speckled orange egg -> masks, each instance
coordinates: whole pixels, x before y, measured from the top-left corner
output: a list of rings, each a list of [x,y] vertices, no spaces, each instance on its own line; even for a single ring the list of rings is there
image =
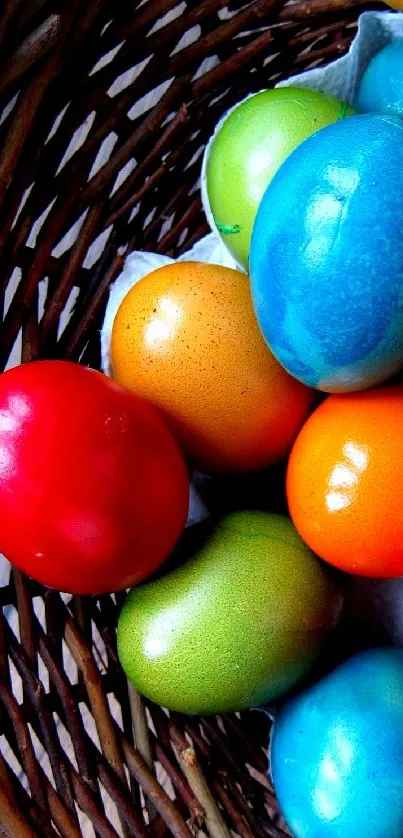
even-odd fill
[[[123,385],[146,398],[162,411],[185,450],[202,467],[214,470],[254,470],[273,463],[286,455],[311,405],[312,391],[291,378],[282,368],[268,349],[260,333],[252,307],[248,276],[226,267],[194,262],[171,263],[144,277],[126,296],[120,306],[113,325],[111,344],[111,358],[114,377]]]
[[[403,517],[401,511],[401,499],[403,495],[403,384],[352,394],[331,396],[312,414],[297,438],[290,457],[287,478],[287,494],[291,516],[297,529],[304,540],[320,557],[345,571],[359,575],[384,578],[403,576]]]

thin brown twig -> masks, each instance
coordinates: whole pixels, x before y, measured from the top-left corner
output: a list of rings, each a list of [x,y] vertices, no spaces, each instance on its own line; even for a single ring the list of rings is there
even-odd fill
[[[155,807],[169,827],[175,838],[192,838],[191,833],[182,818],[178,814],[173,804],[168,797],[166,793],[157,782],[144,760],[128,741],[125,737],[122,737],[122,744],[127,765],[131,773],[138,781],[145,792],[153,802]]]
[[[204,775],[200,767],[194,747],[185,738],[175,726],[171,724],[170,727],[171,737],[178,760],[189,784],[195,795],[205,810],[205,819],[207,828],[211,838],[231,838],[231,833],[225,823],[215,800],[207,783]]]
[[[0,827],[5,835],[14,838],[41,838],[31,826],[25,818],[22,812],[16,808],[9,796],[9,788],[0,782]]]
[[[60,16],[56,14],[52,14],[32,33],[30,34],[16,51],[9,59],[0,76],[0,94],[15,81],[34,64],[41,59],[56,46],[59,32],[60,22]]]
[[[23,716],[20,708],[10,689],[7,685],[0,683],[0,700],[4,708],[12,721],[22,760],[24,769],[26,773],[32,796],[45,812],[47,807],[46,794],[44,788],[42,779],[35,754],[29,730],[24,724]]]
[[[93,713],[102,750],[108,762],[115,771],[122,783],[126,786],[126,779],[117,738],[114,729],[106,697],[101,688],[100,674],[96,667],[94,660],[82,635],[72,618],[67,618],[65,626],[65,639],[71,653],[84,679],[91,707]]]
[[[127,681],[132,723],[134,742],[138,751],[141,755],[152,772],[154,772],[154,763],[145,709],[143,701],[140,695],[131,683]],[[155,816],[156,810],[151,800],[147,800],[147,807],[150,820]]]

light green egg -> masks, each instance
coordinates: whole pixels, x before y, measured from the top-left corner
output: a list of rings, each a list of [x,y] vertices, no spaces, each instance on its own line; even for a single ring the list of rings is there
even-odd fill
[[[227,247],[237,262],[247,270],[252,229],[258,206],[269,183],[280,166],[293,150],[306,138],[327,125],[355,112],[347,104],[330,95],[304,88],[284,87],[264,91],[250,97],[233,110],[219,129],[213,140],[208,153],[206,168],[208,200],[215,223]]]
[[[121,612],[118,628],[118,652],[121,663],[128,677],[141,693],[162,706],[185,713],[204,714],[233,711],[261,705],[284,693],[302,677],[314,662],[329,632],[337,622],[342,600],[332,574],[303,543],[289,519],[265,512],[243,512],[233,514],[222,520],[197,553],[179,568],[159,579],[132,589]]]

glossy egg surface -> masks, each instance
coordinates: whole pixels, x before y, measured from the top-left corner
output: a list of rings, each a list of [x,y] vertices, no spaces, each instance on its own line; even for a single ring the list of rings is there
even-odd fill
[[[356,101],[357,110],[361,112],[374,112],[399,115],[403,117],[403,38],[391,42],[376,54],[366,70],[360,84]]]
[[[312,402],[312,392],[291,378],[281,367],[265,344],[258,327],[252,305],[248,278],[238,271],[215,265],[192,262],[170,264],[148,275],[132,288],[120,306],[113,325],[111,348],[113,373],[118,382],[152,402],[164,415],[185,451],[204,468],[215,470],[244,471],[263,467],[286,456]]]
[[[132,589],[121,613],[118,629],[118,650],[121,663],[128,677],[142,694],[163,706],[185,713],[210,713],[227,712],[260,705],[283,693],[297,682],[310,669],[339,615],[341,598],[333,577],[304,544],[288,518],[263,512],[240,512],[224,518],[197,552],[179,568],[155,581]]]
[[[275,722],[271,748],[271,769],[275,788],[281,809],[294,838],[387,838],[398,838],[403,832],[403,651],[390,649],[367,650],[353,657],[321,681],[285,705]]]
[[[250,267],[253,301],[263,335],[276,357],[292,375],[309,385],[328,392],[354,391],[376,385],[396,373],[403,365],[403,158],[403,119],[367,114],[343,120],[325,128],[301,144],[283,165],[269,186],[260,205],[253,230]]]
[[[189,483],[186,465],[177,444],[153,407],[101,373],[70,362],[49,360],[22,364],[0,374],[0,551],[19,569],[43,584],[68,593],[99,594],[125,589],[150,575],[165,561],[185,528],[189,499]]]
[[[304,425],[291,451],[287,476],[287,494],[290,512],[296,527],[307,544],[323,559],[350,573],[373,577],[394,577],[403,575],[403,522],[399,499],[403,491],[403,385],[399,384],[355,394],[335,395],[325,400]]]
[[[243,101],[228,115],[216,134],[209,149],[206,168],[208,201],[217,227],[226,245],[238,263],[247,270],[252,229],[259,203],[269,182],[288,155],[306,138],[323,127],[354,112],[349,106],[334,97],[314,90],[292,87],[283,87],[260,92]]]

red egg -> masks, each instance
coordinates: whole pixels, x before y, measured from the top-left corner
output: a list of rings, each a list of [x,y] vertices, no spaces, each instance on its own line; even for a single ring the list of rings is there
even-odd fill
[[[0,375],[0,549],[13,564],[43,584],[72,593],[102,593],[125,588],[145,578],[163,562],[183,530],[187,516],[189,487],[186,467],[176,443],[152,406],[98,372],[67,362],[43,361],[17,367]]]

